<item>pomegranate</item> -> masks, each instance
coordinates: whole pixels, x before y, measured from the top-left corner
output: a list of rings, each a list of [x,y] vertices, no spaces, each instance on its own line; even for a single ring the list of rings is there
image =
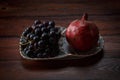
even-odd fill
[[[99,37],[99,32],[97,27],[93,22],[89,21],[87,21],[88,16],[86,15],[88,14],[84,14],[81,19],[82,20],[75,20],[72,22],[70,24],[66,30],[66,33],[65,31],[66,38],[68,42],[71,46],[72,47],[77,50],[84,51],[90,50],[91,49],[97,45]]]

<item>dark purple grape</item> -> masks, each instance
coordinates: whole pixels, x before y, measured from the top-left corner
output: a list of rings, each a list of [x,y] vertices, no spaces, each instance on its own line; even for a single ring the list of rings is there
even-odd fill
[[[61,35],[60,31],[59,33],[58,30],[59,29],[55,28],[51,30],[49,35],[57,40],[59,40],[59,39]]]
[[[28,41],[26,38],[22,37],[21,39],[20,37],[20,42],[23,43],[27,43]]]
[[[54,45],[58,44],[57,40],[54,38],[50,37],[49,39],[49,43],[54,46]]]
[[[28,37],[32,40],[34,39],[32,38],[36,35],[33,34],[30,34],[30,37]]]
[[[34,51],[28,50],[25,52],[26,55],[32,58],[34,57],[33,52]]]
[[[55,28],[51,28],[50,31],[53,31],[58,32],[58,28],[54,27]]]
[[[36,41],[34,44],[34,48],[38,48],[38,43]]]
[[[41,32],[42,33],[40,28],[36,28],[34,31],[35,34],[39,36],[41,36]]]
[[[42,27],[41,30],[43,32],[49,32],[49,31],[46,27]]]
[[[26,31],[25,31],[21,34],[24,36],[25,36],[29,33]]]
[[[33,50],[34,49],[34,45],[29,45],[28,49]]]
[[[54,40],[51,36],[49,39],[49,43],[52,43]]]
[[[33,29],[31,27],[27,27],[25,31],[31,32]]]
[[[48,53],[52,52],[51,51],[51,49],[50,48],[46,48],[45,52]]]
[[[40,52],[38,51],[40,50],[36,49],[34,50],[34,54],[36,54]]]
[[[41,48],[44,48],[45,46],[45,44],[43,40],[41,40],[38,42],[38,46]]]
[[[39,49],[35,51],[36,56],[40,58],[44,57],[43,56],[44,51],[45,53],[45,49],[39,48]]]
[[[36,27],[35,25],[32,25],[32,26],[33,31]]]
[[[42,28],[38,25],[42,25],[40,24],[37,25],[33,25],[32,27],[34,31],[36,28],[40,28],[40,29]]]
[[[61,33],[60,32],[56,32],[57,38],[60,39],[61,35]]]
[[[53,21],[49,21],[49,25],[54,27],[55,26],[55,22]]]
[[[49,35],[50,37],[54,37],[55,35],[55,31],[50,31]]]
[[[49,25],[47,28],[50,32],[51,27],[52,28],[54,28],[54,27]]]
[[[58,32],[58,28],[56,26],[54,29],[55,32]]]
[[[26,28],[24,32],[22,34],[23,36],[27,36],[27,34],[29,34],[33,29],[31,27],[27,27],[29,28]]]
[[[26,37],[28,38],[26,39],[30,39],[30,37],[31,33],[30,33],[29,34],[28,33]]]
[[[46,26],[43,24],[39,24],[38,27],[41,28]]]
[[[50,57],[54,57],[58,55],[59,53],[59,49],[57,49],[53,50],[50,54]]]
[[[37,53],[36,56],[38,58],[43,58],[42,53]]]
[[[39,41],[39,37],[38,36],[34,36],[33,39],[35,41]]]
[[[49,23],[50,22],[46,21],[42,23],[45,25],[46,28],[49,24]]]
[[[42,54],[43,58],[45,58],[49,56],[49,54],[45,52]]]
[[[47,33],[43,33],[41,36],[42,39],[45,40],[49,38],[49,35]]]
[[[35,25],[41,24],[41,21],[39,20],[35,20],[34,22],[34,26]]]
[[[45,47],[40,48],[40,46],[38,49],[39,53],[44,53],[45,51]]]
[[[25,49],[24,47],[24,53],[28,50],[27,46]]]
[[[38,45],[43,45],[44,43],[44,41],[40,40],[38,43]]]

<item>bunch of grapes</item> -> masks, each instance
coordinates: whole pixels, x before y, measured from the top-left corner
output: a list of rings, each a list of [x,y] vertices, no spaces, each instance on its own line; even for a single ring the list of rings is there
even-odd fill
[[[59,47],[58,42],[60,38],[61,34],[60,33],[59,28],[55,27],[55,22],[53,21],[48,21],[42,22],[38,20],[35,20],[33,25],[31,27],[27,27],[23,33],[22,34],[22,35],[26,41],[27,42],[29,43],[23,48],[23,50],[24,54],[28,56],[28,57],[35,58],[43,58],[54,57],[58,55],[59,53]]]

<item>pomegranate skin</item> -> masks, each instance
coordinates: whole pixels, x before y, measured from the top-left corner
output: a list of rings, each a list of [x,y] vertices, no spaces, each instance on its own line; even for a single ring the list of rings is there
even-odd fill
[[[74,21],[70,23],[69,27],[66,29],[66,33],[64,34],[66,34],[66,38],[68,42],[71,46],[72,47],[77,50],[84,51],[90,50],[91,49],[97,45],[99,37],[99,31],[96,25],[93,23],[89,21],[87,21],[85,20],[85,16],[80,20],[74,20]]]

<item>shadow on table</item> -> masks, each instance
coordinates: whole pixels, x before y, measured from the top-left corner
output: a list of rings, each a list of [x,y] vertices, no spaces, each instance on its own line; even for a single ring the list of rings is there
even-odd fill
[[[26,60],[22,59],[21,64],[22,62],[23,67],[28,70],[37,70],[35,71],[42,70],[53,70],[60,69],[68,67],[86,67],[91,66],[99,62],[103,56],[104,55],[104,51],[103,50],[97,54],[93,56],[81,59],[77,59],[67,60],[56,60],[42,61],[34,61]]]

